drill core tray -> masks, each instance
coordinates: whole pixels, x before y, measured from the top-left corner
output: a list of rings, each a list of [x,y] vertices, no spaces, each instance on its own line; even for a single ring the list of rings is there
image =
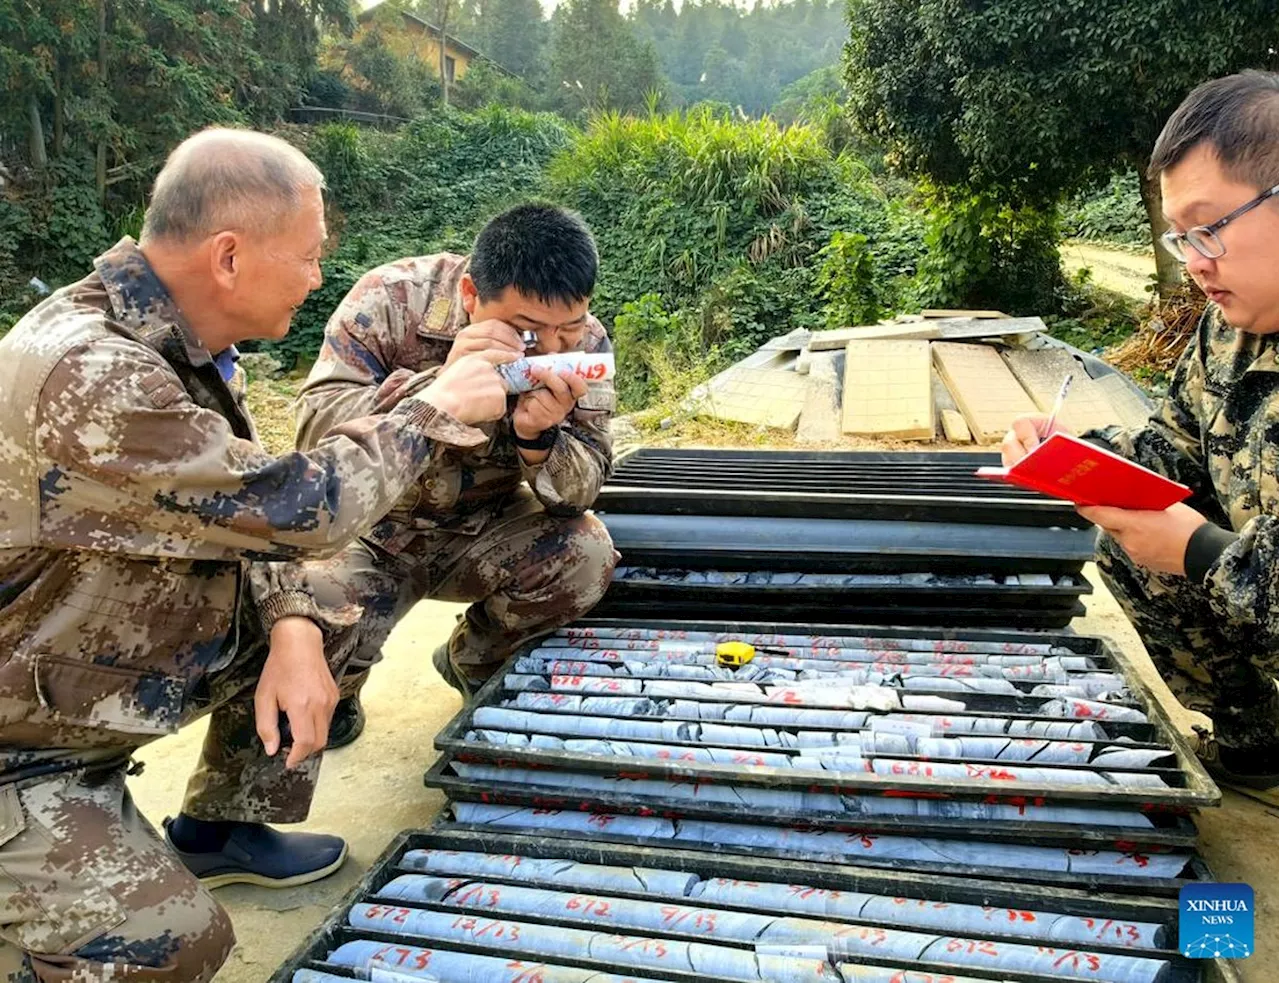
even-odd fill
[[[1218,803],[1219,792],[1121,651],[1101,637],[1026,632],[875,628],[835,625],[586,619],[519,650],[437,735],[435,744],[459,761],[632,778],[796,790],[844,796],[1019,804],[1043,802],[1181,812]],[[716,640],[743,640],[758,645],[756,658],[737,670],[715,666]]]
[[[1188,960],[1175,951],[1178,912],[1176,896],[1125,896],[1007,882],[976,882],[963,876],[923,875],[796,860],[781,865],[771,859],[667,847],[658,849],[599,836],[530,835],[442,821],[427,830],[402,832],[361,881],[271,977],[270,983],[342,983],[346,981],[484,983],[926,983],[945,979],[952,983],[1061,983],[1067,979],[1112,983],[1239,983],[1234,968],[1222,960]],[[1197,860],[1196,876],[1213,879]]]

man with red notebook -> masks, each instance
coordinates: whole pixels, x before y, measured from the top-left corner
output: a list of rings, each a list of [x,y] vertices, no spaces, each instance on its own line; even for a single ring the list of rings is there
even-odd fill
[[[1112,427],[1087,433],[1084,438],[1193,490],[1188,500],[1159,511],[1082,506],[1081,514],[1101,527],[1097,561],[1104,580],[1139,632],[1158,670],[1182,703],[1213,718],[1214,735],[1201,732],[1197,751],[1213,776],[1227,783],[1263,789],[1277,786],[1277,333],[1280,329],[1277,119],[1277,76],[1269,73],[1247,72],[1203,84],[1192,92],[1167,123],[1152,154],[1151,172],[1160,176],[1164,214],[1171,225],[1162,242],[1185,266],[1211,303],[1177,366],[1167,395],[1140,429]],[[1011,468],[1042,441],[1045,416],[1018,419],[1002,445],[1004,464]]]

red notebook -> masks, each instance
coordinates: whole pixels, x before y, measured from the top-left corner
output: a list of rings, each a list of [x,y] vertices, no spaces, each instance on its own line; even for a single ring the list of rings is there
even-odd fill
[[[978,476],[1011,484],[1083,505],[1100,505],[1135,510],[1163,510],[1191,495],[1190,489],[1095,445],[1063,433],[1055,433],[1011,468],[983,467],[975,472]]]

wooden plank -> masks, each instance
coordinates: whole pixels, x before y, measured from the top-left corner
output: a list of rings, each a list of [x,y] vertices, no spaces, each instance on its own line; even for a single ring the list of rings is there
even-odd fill
[[[1063,380],[1068,373],[1072,374],[1072,384],[1058,419],[1067,430],[1078,435],[1090,430],[1118,423],[1119,415],[1105,393],[1087,373],[1082,365],[1066,350],[1059,348],[1045,348],[1036,350],[1012,349],[1001,352],[1005,362],[1042,412],[1051,413]]]
[[[930,378],[929,343],[921,340],[854,340],[847,344],[843,402],[843,433],[851,434],[892,436],[903,439],[932,439],[934,435],[934,417]]]
[[[696,402],[695,411],[699,416],[786,430],[795,430],[806,397],[808,380],[790,370],[739,368],[730,369],[715,378]]]
[[[962,414],[957,409],[943,409],[939,412],[944,436],[949,442],[967,444],[972,442],[972,435]]]
[[[934,363],[961,411],[975,440],[980,443],[997,443],[1002,439],[1015,418],[1037,412],[1037,408],[995,349],[987,345],[940,342],[931,345]]]
[[[839,441],[841,437],[841,415],[839,381],[837,370],[838,352],[833,352],[812,353],[805,402],[798,422],[796,439],[798,443],[813,444],[825,444]]]
[[[1000,311],[984,310],[942,309],[926,309],[921,312],[921,316],[927,319],[932,318],[984,318],[989,319],[1006,318],[1010,316]]]
[[[1128,382],[1118,375],[1108,374],[1093,381],[1104,394],[1117,415],[1117,422],[1128,428],[1142,427],[1146,425],[1153,407],[1149,405],[1133,390]]]

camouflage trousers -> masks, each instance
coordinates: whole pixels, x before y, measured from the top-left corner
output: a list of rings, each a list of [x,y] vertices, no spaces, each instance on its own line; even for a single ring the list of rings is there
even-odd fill
[[[71,751],[80,767],[0,786],[0,981],[15,983],[95,983],[99,981],[208,981],[227,957],[235,942],[229,916],[169,849],[153,826],[136,810],[125,783],[129,750]],[[291,772],[284,768],[285,751],[267,758],[256,733],[253,696],[268,648],[254,620],[246,617],[240,638],[250,637],[228,667],[207,677],[184,709],[183,724],[210,713],[209,728],[198,765],[189,782],[182,811],[199,818],[287,823],[305,820],[318,776],[318,755]],[[339,673],[355,638],[351,632],[330,639],[329,662]]]
[[[1239,748],[1274,746],[1277,740],[1277,651],[1262,640],[1274,632],[1259,632],[1254,625],[1226,621],[1210,607],[1207,591],[1183,577],[1166,575],[1136,566],[1110,536],[1100,535],[1096,560],[1104,581],[1139,634],[1158,672],[1182,705],[1213,719],[1215,736],[1224,745]]]
[[[395,556],[364,540],[330,560],[308,562],[308,578],[321,605],[357,603],[365,609],[358,626],[359,637],[341,685],[345,697],[358,693],[393,627],[421,599],[472,602],[448,641],[450,660],[461,674],[476,682],[485,680],[525,641],[572,621],[590,610],[605,593],[618,558],[605,526],[591,514],[563,518],[548,515],[531,493],[521,490],[476,535],[429,529],[416,537]]]

